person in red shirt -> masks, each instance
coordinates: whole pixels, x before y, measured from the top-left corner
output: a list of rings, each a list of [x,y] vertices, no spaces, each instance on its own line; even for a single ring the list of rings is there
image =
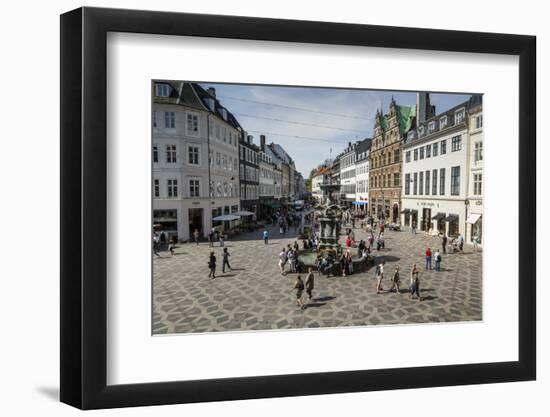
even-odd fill
[[[425,253],[425,257],[426,261],[425,264],[425,268],[426,270],[430,269],[431,271],[432,267],[432,253],[430,248],[428,247]]]

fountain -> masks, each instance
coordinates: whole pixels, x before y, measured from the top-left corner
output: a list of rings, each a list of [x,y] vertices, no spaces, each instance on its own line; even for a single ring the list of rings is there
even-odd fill
[[[343,210],[333,199],[333,195],[340,190],[342,185],[324,182],[320,187],[323,193],[323,204],[317,207],[318,217],[320,225],[320,232],[318,250],[314,251],[310,249],[299,251],[298,257],[300,262],[306,267],[316,267],[317,258],[321,256],[324,258],[331,257],[334,261],[337,251],[342,248],[338,241],[339,241],[340,230]],[[357,250],[352,247],[353,271],[365,271],[368,260],[357,255]],[[334,267],[336,269],[333,274],[340,273],[339,266],[336,261]]]

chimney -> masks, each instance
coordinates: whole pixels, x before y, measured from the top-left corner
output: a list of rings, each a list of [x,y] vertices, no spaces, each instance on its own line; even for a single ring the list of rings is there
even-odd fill
[[[207,90],[208,93],[214,98],[216,98],[216,92],[215,88],[211,87],[210,86]]]
[[[265,135],[260,135],[260,146],[262,151],[265,152],[266,139]]]
[[[247,135],[247,140],[248,144],[253,144],[253,136],[251,135]]]

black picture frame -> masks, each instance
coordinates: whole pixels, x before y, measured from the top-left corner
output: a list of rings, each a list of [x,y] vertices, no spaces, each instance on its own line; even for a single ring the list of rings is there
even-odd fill
[[[61,20],[61,306],[61,401],[82,409],[89,409],[321,394],[534,380],[536,376],[536,236],[518,220],[521,267],[519,271],[519,361],[507,362],[265,376],[107,386],[107,229],[107,118],[106,101],[107,91],[106,52],[108,32],[120,32],[328,44],[514,55],[519,57],[519,219],[536,219],[536,38],[532,36],[334,23],[162,12],[93,8],[85,7],[63,14]]]

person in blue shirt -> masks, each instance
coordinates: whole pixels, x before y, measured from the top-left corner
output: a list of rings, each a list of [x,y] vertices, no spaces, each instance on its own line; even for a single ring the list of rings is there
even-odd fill
[[[268,229],[264,229],[263,234],[263,238],[265,246],[266,245],[268,245],[269,234],[267,230]]]

